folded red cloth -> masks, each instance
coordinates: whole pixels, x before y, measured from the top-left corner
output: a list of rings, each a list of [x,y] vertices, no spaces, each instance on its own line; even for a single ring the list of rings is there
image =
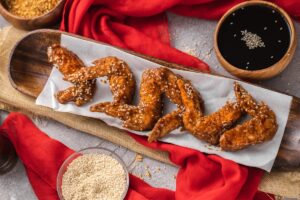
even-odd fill
[[[126,199],[131,200],[171,200],[175,199],[180,200],[217,200],[221,199],[230,200],[249,200],[253,199],[258,200],[267,200],[272,199],[265,194],[257,191],[257,187],[263,172],[257,169],[240,166],[233,162],[214,155],[206,155],[194,150],[169,144],[159,143],[148,144],[141,136],[132,136],[137,140],[143,144],[156,149],[168,151],[172,162],[180,167],[176,180],[176,192],[165,189],[154,188],[133,175],[130,175],[130,187]],[[63,144],[49,137],[35,126],[30,119],[23,115],[18,113],[11,113],[4,122],[1,127],[1,134],[5,134],[13,144],[20,159],[24,164],[30,182],[38,198],[42,200],[57,200],[58,198],[56,191],[56,180],[59,169],[64,160],[74,152]]]
[[[162,0],[141,0],[137,1],[129,0],[67,0],[64,11],[63,18],[61,25],[61,30],[78,34],[117,46],[162,59],[170,62],[198,68],[204,71],[209,71],[208,65],[199,59],[178,50],[174,48],[170,47],[170,40],[168,28],[168,20],[165,11],[170,11],[181,15],[209,19],[217,19],[230,8],[236,4],[246,0],[228,0],[224,1],[216,0],[170,0],[166,1]],[[297,19],[300,20],[300,5],[298,0],[271,0],[281,6]]]

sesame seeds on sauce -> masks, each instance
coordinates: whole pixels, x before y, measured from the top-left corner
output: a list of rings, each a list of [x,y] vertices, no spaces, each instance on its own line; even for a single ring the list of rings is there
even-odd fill
[[[290,28],[285,18],[276,10],[268,6],[260,5],[249,5],[236,10],[224,19],[224,20],[220,27],[217,38],[217,41],[220,52],[227,62],[238,68],[246,70],[260,70],[271,66],[280,60],[288,50],[290,42]]]
[[[246,31],[248,30],[244,30],[242,31],[241,32],[242,36],[244,36],[240,39],[245,42],[246,46],[251,50],[251,49],[255,49],[261,47],[265,47],[265,46],[264,42],[263,42],[261,37],[256,34],[255,34],[251,32]]]

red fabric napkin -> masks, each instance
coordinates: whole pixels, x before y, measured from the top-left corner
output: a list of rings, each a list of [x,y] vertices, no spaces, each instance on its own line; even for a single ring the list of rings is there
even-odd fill
[[[155,149],[164,150],[169,152],[171,161],[180,167],[176,180],[176,192],[165,189],[154,188],[133,175],[130,175],[130,187],[126,199],[129,200],[195,200],[217,200],[222,199],[227,200],[267,200],[272,199],[265,194],[257,191],[257,187],[263,172],[257,169],[241,166],[233,162],[214,155],[206,155],[194,150],[169,144],[161,143],[156,143],[148,144],[142,137],[134,135],[134,138],[143,144]],[[59,142],[49,137],[35,126],[30,119],[24,115],[17,113],[11,113],[4,122],[1,127],[1,134],[5,134],[13,144],[20,159],[24,164],[30,182],[38,198],[42,200],[57,200],[58,198],[56,191],[56,180],[59,169],[65,159],[74,152],[66,146]]]
[[[137,1],[131,0],[67,0],[60,29],[72,33],[78,34],[117,46],[162,59],[171,62],[197,68],[205,71],[209,71],[208,65],[199,59],[178,50],[174,48],[170,47],[170,38],[168,28],[168,21],[165,12],[170,11],[181,15],[207,19],[217,19],[230,8],[236,4],[245,0],[228,0],[224,1],[218,0],[149,0],[139,0]],[[300,20],[300,5],[299,0],[271,0],[289,12],[296,19]]]

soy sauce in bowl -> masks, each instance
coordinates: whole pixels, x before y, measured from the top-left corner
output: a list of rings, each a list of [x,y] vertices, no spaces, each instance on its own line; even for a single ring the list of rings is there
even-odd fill
[[[275,5],[267,2],[260,1],[250,2],[248,3],[243,3],[239,6],[237,6],[226,13],[219,23],[215,37],[215,46],[217,46],[217,56],[223,58],[221,60],[229,64],[231,68],[235,68],[247,71],[254,71],[266,69],[272,67],[280,61],[287,54],[291,47],[291,43],[294,38],[292,38],[294,28],[290,19],[287,19],[287,14]],[[287,63],[283,63],[283,65],[287,65]],[[296,49],[294,46],[292,50]]]

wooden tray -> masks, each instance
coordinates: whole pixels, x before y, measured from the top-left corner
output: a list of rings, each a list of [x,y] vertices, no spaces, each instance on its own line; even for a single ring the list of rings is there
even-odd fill
[[[14,88],[23,93],[35,98],[40,94],[49,76],[52,69],[52,65],[48,61],[46,52],[49,45],[60,43],[61,35],[62,33],[68,35],[97,43],[99,42],[71,34],[53,30],[38,30],[28,34],[16,44],[11,53],[8,67],[9,69],[10,81]],[[294,96],[293,99],[286,128],[280,148],[275,163],[274,167],[287,169],[300,167],[300,99]],[[187,67],[172,63],[167,62],[151,57],[126,50],[119,49],[126,52],[146,59],[164,66],[172,68],[201,72]]]

